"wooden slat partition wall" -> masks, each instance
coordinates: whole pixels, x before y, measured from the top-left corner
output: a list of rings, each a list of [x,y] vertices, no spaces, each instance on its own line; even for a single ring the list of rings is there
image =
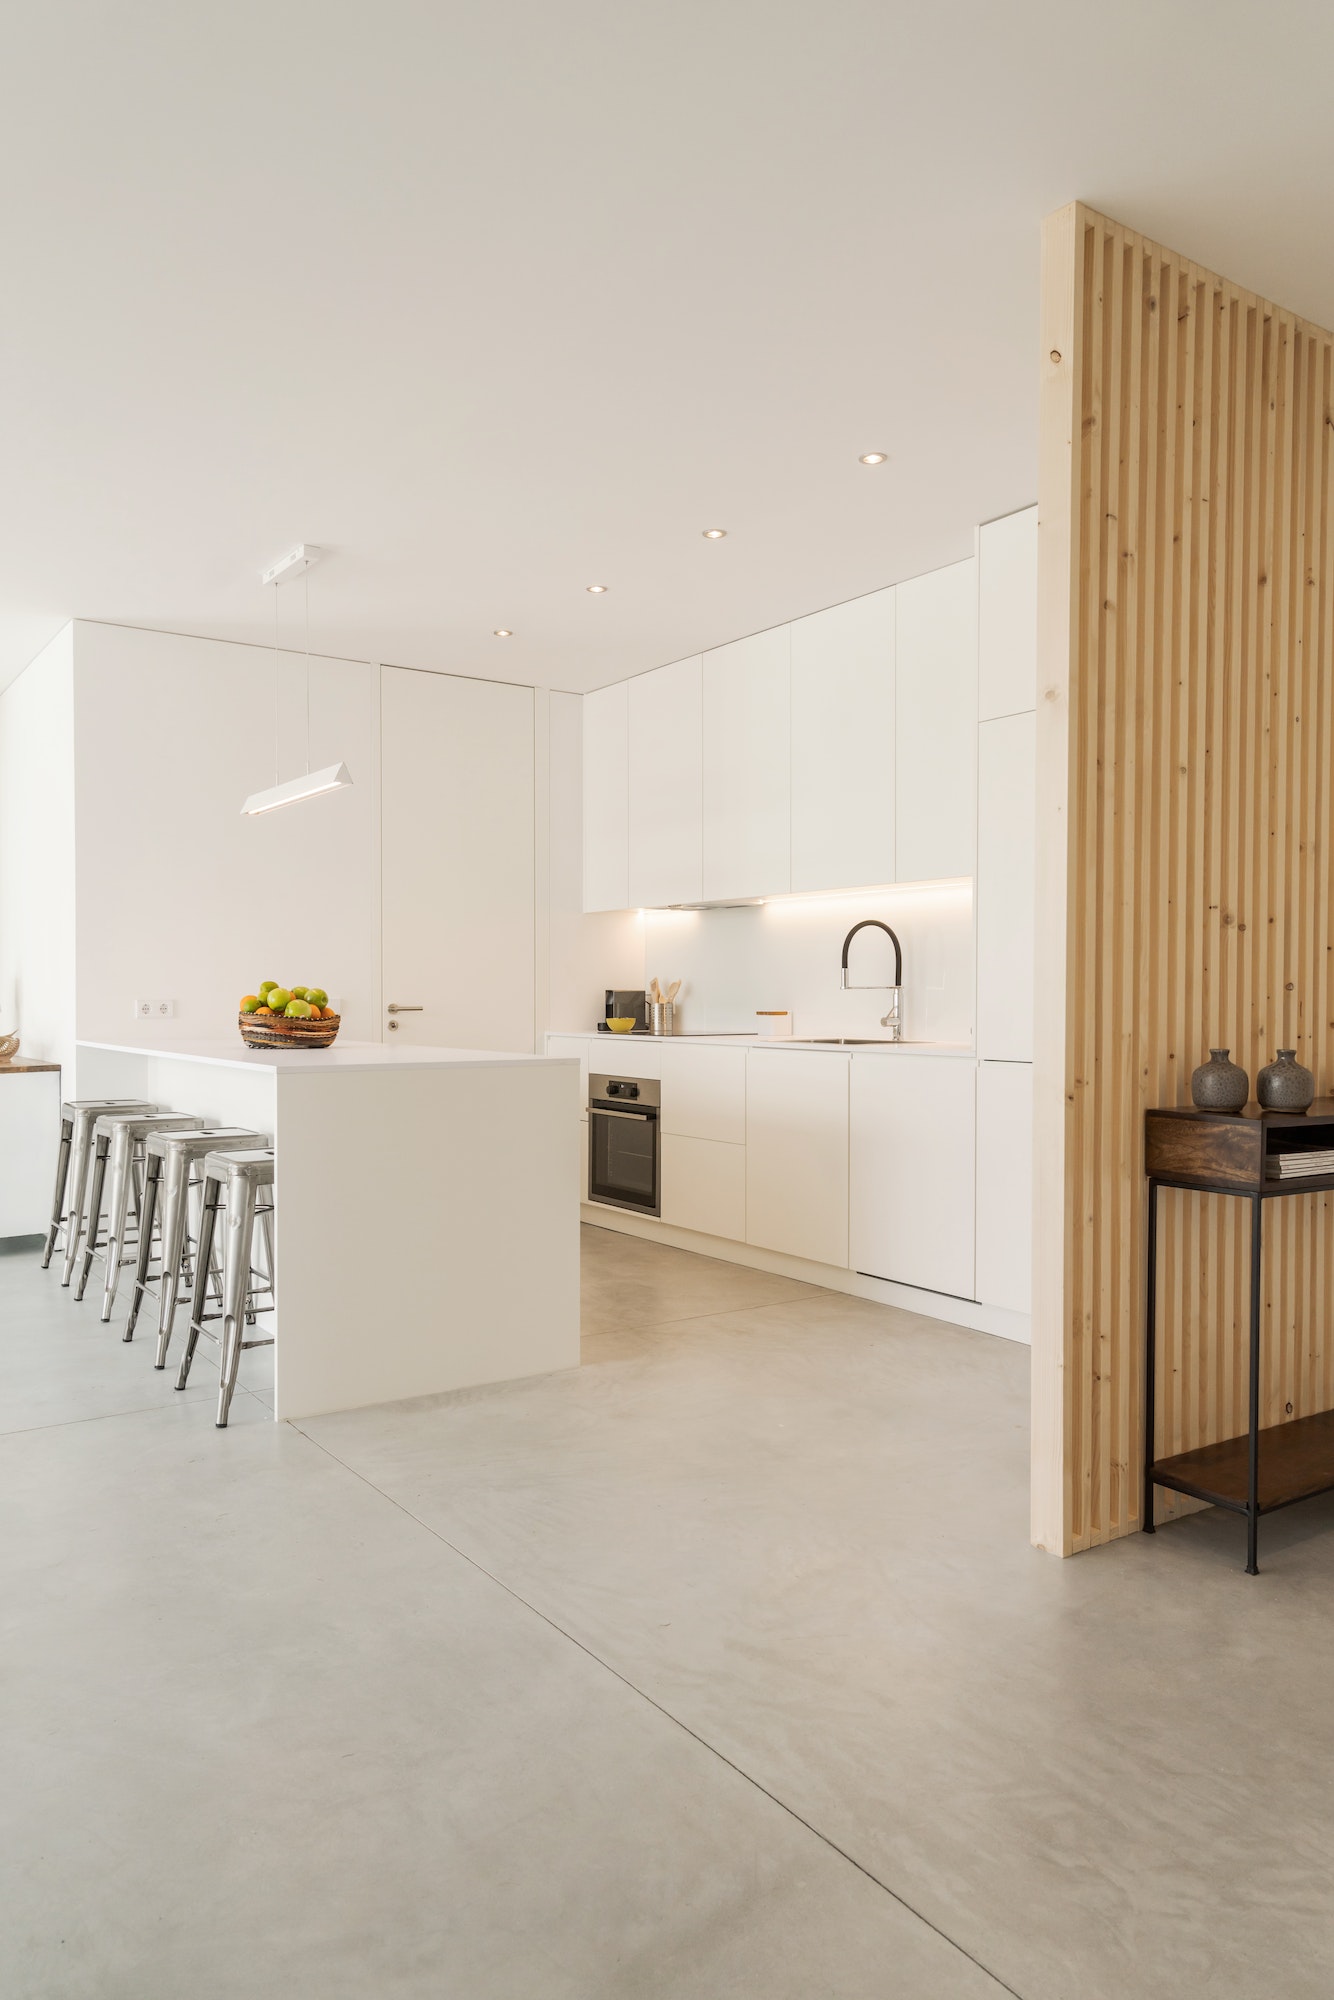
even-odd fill
[[[1211,1045],[1227,1045],[1252,1076],[1278,1045],[1293,1046],[1331,1095],[1331,862],[1334,855],[1334,346],[1331,335],[1077,203],[1044,225],[1040,488],[1039,916],[1033,1534],[1040,1546],[1071,1554],[1140,1524],[1145,1106],[1189,1102],[1189,1073]],[[1172,1192],[1162,1195],[1158,1451],[1177,1451],[1245,1430],[1248,1221],[1244,1204]],[[1312,1194],[1266,1207],[1265,1423],[1334,1406],[1334,1267],[1329,1196]]]

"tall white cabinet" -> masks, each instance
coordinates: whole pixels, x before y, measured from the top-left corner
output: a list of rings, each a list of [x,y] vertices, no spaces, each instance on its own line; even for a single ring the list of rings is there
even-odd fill
[[[1035,842],[1037,509],[1031,508],[986,524],[979,531],[977,961],[977,1148],[976,1292],[981,1303],[1026,1315],[1031,1305],[1032,1082]]]
[[[738,900],[788,892],[791,884],[790,747],[790,627],[782,626],[713,650],[702,656],[702,862],[703,898],[707,901]]]
[[[791,627],[791,887],[795,891],[888,884],[895,880],[895,693],[896,591],[891,587],[794,622]]]

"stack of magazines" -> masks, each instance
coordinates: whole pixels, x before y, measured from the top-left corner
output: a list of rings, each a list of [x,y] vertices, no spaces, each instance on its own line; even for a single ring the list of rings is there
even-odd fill
[[[1269,1157],[1267,1161],[1267,1176],[1271,1178],[1334,1177],[1334,1149],[1296,1151]]]

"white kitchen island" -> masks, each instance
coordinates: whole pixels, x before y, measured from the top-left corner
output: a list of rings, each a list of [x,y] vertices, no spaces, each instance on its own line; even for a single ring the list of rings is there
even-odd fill
[[[543,1373],[578,1364],[579,1068],[577,1060],[453,1049],[338,1042],[330,1050],[251,1051],[236,1038],[170,1044],[78,1044],[77,1096],[139,1097],[164,1108],[273,1135],[275,1153],[275,1418],[290,1419]]]

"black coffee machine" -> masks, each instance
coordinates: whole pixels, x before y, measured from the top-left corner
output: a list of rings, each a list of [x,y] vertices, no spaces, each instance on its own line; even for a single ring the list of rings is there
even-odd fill
[[[604,1019],[597,1025],[600,1032],[611,1032],[607,1027],[607,1021],[613,1018],[623,1019],[630,1018],[634,1021],[633,1033],[649,1033],[646,995],[645,990],[605,989]]]

